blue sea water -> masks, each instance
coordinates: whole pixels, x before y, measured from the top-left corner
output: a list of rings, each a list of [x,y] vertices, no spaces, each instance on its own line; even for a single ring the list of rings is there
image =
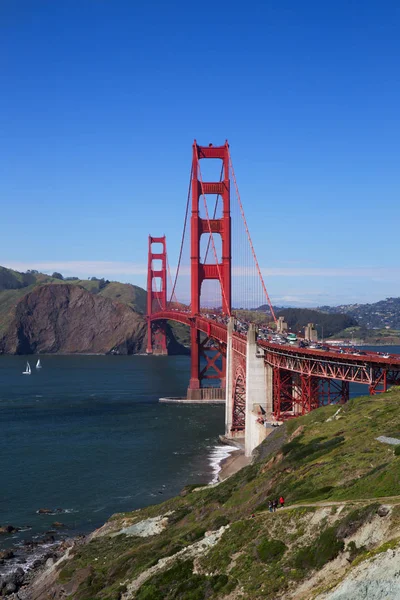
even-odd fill
[[[70,535],[88,532],[101,525],[112,513],[131,510],[160,501],[177,494],[186,484],[210,481],[213,477],[212,456],[218,444],[218,435],[224,432],[224,406],[195,406],[158,404],[159,396],[184,396],[189,378],[189,357],[107,356],[41,356],[42,370],[34,369],[35,360],[31,356],[32,376],[23,375],[27,357],[0,356],[0,524],[11,524],[20,527],[28,525],[33,529],[13,536],[1,536],[0,543],[4,546],[49,530],[53,521],[61,521],[65,526],[62,531]],[[40,508],[62,509],[62,513],[51,515],[36,514]]]

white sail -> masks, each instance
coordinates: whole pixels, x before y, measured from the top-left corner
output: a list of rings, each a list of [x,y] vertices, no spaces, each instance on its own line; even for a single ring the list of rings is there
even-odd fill
[[[36,369],[38,369],[42,368],[41,365],[41,363],[40,358],[39,358],[36,364]]]
[[[26,369],[23,373],[24,374],[29,374],[30,376],[31,372],[31,368],[29,362],[27,362]]]

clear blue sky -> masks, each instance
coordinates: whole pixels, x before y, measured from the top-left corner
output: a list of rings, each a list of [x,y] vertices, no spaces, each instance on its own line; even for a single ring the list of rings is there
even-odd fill
[[[270,295],[276,304],[310,305],[373,301],[400,294],[399,238],[400,146],[400,3],[393,1],[290,1],[216,2],[100,0],[0,0],[0,187],[1,213],[0,264],[21,269],[37,268],[82,276],[98,275],[144,285],[148,233],[167,235],[171,265],[175,264],[186,198],[193,138],[204,144],[229,141],[246,214]]]

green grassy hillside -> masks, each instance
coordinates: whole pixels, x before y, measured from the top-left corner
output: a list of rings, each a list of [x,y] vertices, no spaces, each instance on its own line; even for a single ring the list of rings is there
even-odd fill
[[[135,311],[143,313],[146,311],[146,299],[147,295],[145,290],[137,286],[101,279],[82,280],[82,279],[65,280],[56,279],[49,277],[39,283],[65,284],[81,286],[91,293],[98,294],[102,296],[128,305]]]
[[[306,416],[291,421],[278,429],[259,447],[255,461],[222,483],[197,490],[192,486],[179,496],[158,505],[113,517],[91,542],[75,549],[72,558],[61,565],[58,584],[74,591],[71,597],[77,600],[151,600],[260,599],[315,598],[317,588],[292,596],[296,588],[303,586],[338,557],[336,579],[354,564],[396,545],[400,536],[400,456],[395,447],[375,440],[379,436],[400,437],[400,388],[385,394],[353,400],[346,405],[324,407]],[[135,536],[135,524],[148,525],[157,521],[164,525],[148,537]],[[270,514],[267,501],[285,495],[288,507]],[[390,522],[380,528],[382,521],[377,510],[383,497],[389,505]],[[357,536],[358,531],[369,531],[368,527],[377,532],[375,537]],[[331,575],[326,583],[319,579],[319,586],[332,585],[335,579]]]
[[[138,312],[146,313],[146,306],[147,294],[145,290],[137,286],[115,282],[110,282],[109,284],[99,291],[99,294],[110,299],[126,304]]]

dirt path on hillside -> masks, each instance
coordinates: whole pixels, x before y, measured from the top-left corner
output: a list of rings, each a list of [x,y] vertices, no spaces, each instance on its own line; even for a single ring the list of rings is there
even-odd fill
[[[381,504],[400,505],[400,495],[395,496],[361,499],[354,500],[356,499],[337,501],[322,501],[303,503],[285,505],[284,508],[278,507],[277,512],[290,510],[298,508],[332,507],[356,504],[370,504],[376,502]],[[255,517],[261,517],[266,513],[270,514],[270,510],[266,510],[254,513]]]

